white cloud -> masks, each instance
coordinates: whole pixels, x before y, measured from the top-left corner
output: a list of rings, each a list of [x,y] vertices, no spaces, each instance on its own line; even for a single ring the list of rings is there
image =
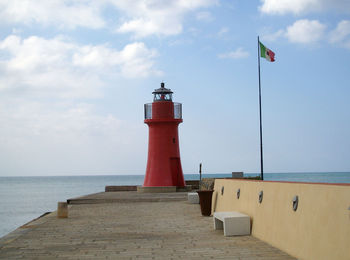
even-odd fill
[[[288,13],[299,14],[318,11],[325,11],[334,10],[349,13],[350,11],[350,1],[344,0],[261,0],[262,4],[259,8],[261,12],[268,14],[278,14],[282,15]]]
[[[245,58],[249,56],[249,52],[245,51],[243,48],[239,47],[234,51],[226,53],[219,54],[218,57],[222,59],[238,59]]]
[[[101,1],[85,0],[69,0],[65,1],[59,0],[38,0],[34,1],[30,0],[2,0],[0,3],[0,22],[11,24],[20,24],[29,25],[38,24],[42,26],[55,26],[61,29],[74,29],[77,27],[83,27],[95,29],[99,29],[108,26],[112,26],[112,23],[105,18],[104,11],[107,8],[114,12],[114,16],[119,18],[117,32],[124,33],[132,33],[135,37],[139,38],[151,35],[160,35],[165,36],[178,34],[182,32],[184,16],[189,13],[199,10],[197,14],[197,19],[207,21],[213,19],[210,13],[199,9],[217,4],[219,0],[170,0],[166,1],[160,0],[145,1],[141,0],[105,0]],[[111,7],[114,7],[121,12],[118,13]]]
[[[104,79],[106,75],[118,75],[129,78],[144,77],[155,75],[161,75],[161,71],[154,69],[154,59],[157,55],[156,50],[148,49],[142,42],[137,42],[126,45],[120,52],[105,45],[79,45],[61,37],[49,39],[34,36],[23,39],[18,36],[11,35],[0,42],[0,90],[14,92],[19,91],[36,93],[37,95],[52,96],[65,98],[86,97],[95,97],[100,95],[100,87],[106,84]]]
[[[325,25],[316,20],[312,20],[302,19],[303,20],[298,20],[292,25],[287,27],[285,35],[290,42],[299,43],[305,44],[314,43],[320,40],[324,35],[324,34],[326,27]]]
[[[229,28],[227,27],[223,27],[219,30],[218,35],[219,36],[221,36],[219,37],[223,36],[229,32]]]
[[[178,23],[171,24],[170,21],[163,21],[159,23],[157,21],[153,20],[147,20],[143,18],[139,19],[135,19],[128,22],[123,23],[118,29],[117,32],[124,33],[134,33],[136,38],[141,38],[154,34],[161,35],[165,35],[165,36],[178,34],[182,32],[182,24]],[[162,28],[166,26],[166,29]]]
[[[261,39],[261,40],[266,41],[271,41],[269,42],[275,41],[280,38],[284,36],[285,36],[285,31],[281,29],[273,33],[266,33],[262,34]]]
[[[14,102],[7,102],[1,105],[0,119],[2,127],[0,131],[0,141],[5,142],[8,137],[24,142],[29,137],[38,137],[51,139],[52,141],[63,136],[68,137],[72,140],[79,137],[88,137],[101,135],[105,135],[112,137],[116,135],[122,122],[111,115],[100,116],[96,114],[92,105],[81,103],[76,104],[62,103],[47,103],[24,100],[20,100],[20,103]]]
[[[313,8],[319,9],[320,7],[320,1],[314,0],[262,0],[262,6],[260,6],[260,8],[261,12],[269,14],[281,14],[290,13],[299,14],[303,12],[305,12]]]
[[[117,30],[117,32],[124,33],[132,33],[135,37],[140,38],[152,35],[165,36],[178,34],[182,32],[184,15],[189,12],[194,11],[200,8],[207,7],[216,4],[216,0],[171,0],[172,1],[155,0],[147,2],[140,0],[131,1],[127,0],[112,1],[116,7],[127,15],[124,21]]]
[[[196,19],[200,21],[210,22],[214,20],[214,18],[210,12],[206,11],[201,11],[203,12],[198,12],[196,15]]]
[[[339,44],[347,48],[350,48],[350,21],[348,20],[344,20],[340,22],[339,22],[336,28],[330,33],[330,37],[329,39],[330,43],[337,44]]]
[[[4,23],[20,23],[29,25],[34,23],[46,26],[49,25],[54,25],[63,28],[73,29],[79,26],[91,28],[95,29],[105,27],[105,21],[101,15],[102,3],[104,2],[88,0],[84,1],[78,0],[63,1],[59,0],[38,0],[34,1],[30,0],[2,0],[0,3],[0,21]]]
[[[116,51],[103,45],[93,46],[84,46],[77,52],[73,56],[73,64],[78,66],[85,67],[96,68],[103,71],[107,70],[114,66],[118,66],[122,75],[127,78],[142,77],[146,77],[150,75],[162,75],[162,72],[153,68],[154,63],[153,59],[158,55],[156,50],[147,48],[143,42],[136,42],[126,45],[122,51]]]
[[[264,41],[270,41],[270,42],[278,40],[282,38],[286,38],[288,40],[293,43],[304,44],[313,44],[319,41],[325,36],[326,26],[317,20],[311,20],[304,19],[296,21],[285,29],[281,29],[273,33],[269,32],[262,33],[261,39]]]
[[[93,98],[100,97],[105,90],[104,86],[117,85],[122,81],[121,77],[145,77],[162,73],[154,68],[154,59],[157,55],[156,51],[148,48],[143,42],[132,43],[119,50],[114,49],[107,45],[80,45],[62,37],[47,39],[34,36],[26,38],[12,35],[0,41],[0,161],[3,175],[27,175],[66,174],[108,172],[130,168],[130,158],[144,158],[146,151],[146,138],[143,134],[144,125],[135,126],[131,123],[118,119],[118,113],[121,113],[122,106],[116,104],[112,113],[101,112],[102,107],[84,103],[83,98]],[[133,165],[139,170],[145,160],[134,161]],[[145,149],[135,149],[144,142]],[[123,93],[115,99],[124,100]]]
[[[61,103],[37,102],[19,98],[9,99],[1,98],[0,113],[0,161],[3,175],[41,175],[64,174],[117,173],[114,171],[130,168],[130,158],[144,158],[146,154],[146,143],[142,143],[146,138],[141,130],[142,126],[136,127],[127,122],[117,119],[115,115],[97,113],[95,106],[83,103]],[[134,170],[139,168],[143,161],[133,159]],[[134,149],[144,144],[145,149]]]

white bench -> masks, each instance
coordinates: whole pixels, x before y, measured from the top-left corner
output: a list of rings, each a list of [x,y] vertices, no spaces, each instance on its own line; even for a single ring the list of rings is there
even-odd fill
[[[188,202],[192,204],[199,204],[199,197],[198,193],[194,192],[190,192],[189,194],[188,192]]]
[[[250,235],[250,217],[247,215],[243,214],[239,212],[233,212],[214,212],[213,218],[214,220],[214,229],[216,230],[223,229],[224,231],[224,236],[245,235]]]

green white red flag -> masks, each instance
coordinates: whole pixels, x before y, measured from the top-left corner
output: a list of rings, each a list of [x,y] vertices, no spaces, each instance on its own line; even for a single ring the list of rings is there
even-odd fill
[[[259,41],[260,47],[260,56],[271,62],[274,62],[275,60],[275,53],[269,49],[267,48]]]

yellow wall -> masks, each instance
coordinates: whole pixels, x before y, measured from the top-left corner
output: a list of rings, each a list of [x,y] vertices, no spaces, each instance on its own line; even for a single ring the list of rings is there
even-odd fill
[[[326,259],[350,259],[350,185],[306,184],[302,183],[270,182],[224,179],[216,179],[214,188],[212,212],[217,211],[237,211],[250,215],[252,224],[252,235],[282,250],[299,259]],[[299,198],[299,203],[297,211],[293,211],[292,200],[296,194]],[[258,194],[263,189],[263,201],[259,205]],[[236,191],[240,187],[240,200],[236,196]],[[224,194],[221,196],[221,189],[224,185]]]

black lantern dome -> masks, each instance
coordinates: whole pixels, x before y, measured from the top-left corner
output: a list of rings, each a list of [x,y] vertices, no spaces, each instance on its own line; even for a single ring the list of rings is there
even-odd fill
[[[172,101],[172,96],[173,92],[171,90],[164,87],[165,84],[162,81],[160,89],[159,87],[158,89],[155,89],[155,91],[151,93],[154,94],[154,101]]]

